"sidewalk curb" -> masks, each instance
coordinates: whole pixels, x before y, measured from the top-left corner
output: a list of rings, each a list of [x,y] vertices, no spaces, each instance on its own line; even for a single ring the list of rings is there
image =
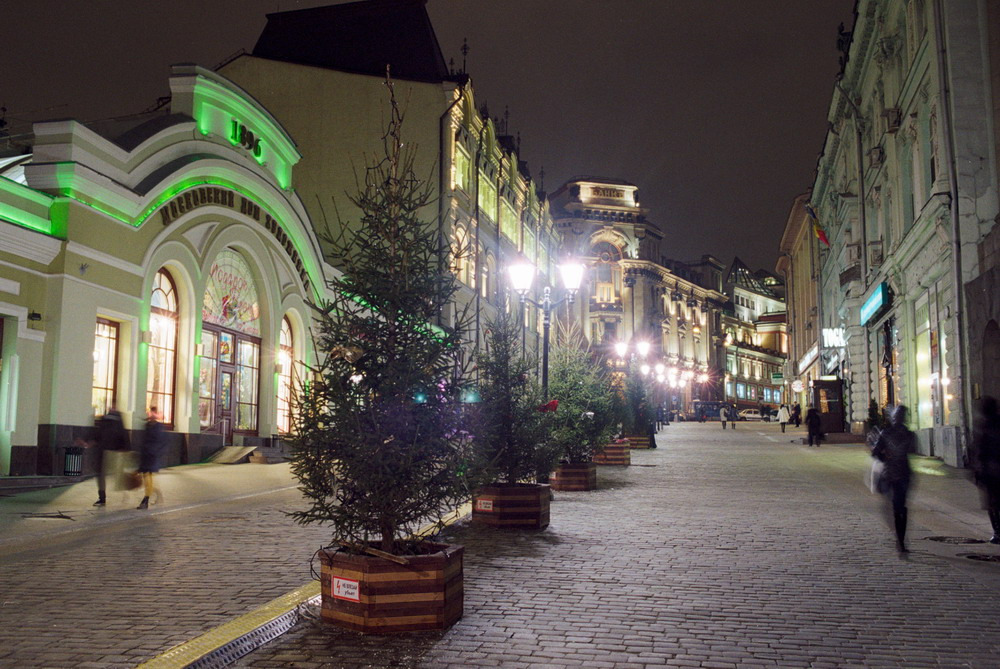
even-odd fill
[[[312,581],[222,625],[174,647],[155,657],[138,665],[136,669],[212,669],[226,666],[285,633],[299,621],[298,610],[300,606],[320,600],[320,586],[318,581]],[[467,502],[441,519],[440,523],[429,523],[415,532],[414,536],[423,537],[432,534],[442,526],[449,526],[472,513],[472,503]]]

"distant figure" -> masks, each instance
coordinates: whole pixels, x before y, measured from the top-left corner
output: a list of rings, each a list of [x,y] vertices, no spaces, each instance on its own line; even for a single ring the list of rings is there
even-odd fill
[[[980,419],[976,427],[970,456],[970,463],[974,473],[975,481],[981,490],[983,506],[987,511],[992,527],[993,535],[989,543],[1000,544],[1000,413],[996,399],[987,395],[982,401],[980,408]]]
[[[821,420],[818,410],[814,407],[810,407],[807,412],[805,419],[805,423],[808,431],[808,444],[811,448],[815,442],[815,447],[820,447],[820,443],[822,438],[821,425]]]
[[[164,427],[160,421],[160,416],[156,407],[149,407],[146,424],[140,449],[140,461],[138,471],[142,476],[144,485],[144,496],[137,509],[147,509],[150,498],[155,491],[159,496],[159,491],[154,484],[153,475],[159,471],[161,458],[165,445]]]
[[[106,506],[106,482],[108,475],[114,475],[113,463],[121,461],[112,457],[112,452],[129,452],[131,448],[128,432],[124,427],[122,417],[113,403],[105,415],[95,420],[95,426],[90,431],[86,438],[77,442],[87,447],[95,447],[97,455],[97,473],[98,499],[93,506]]]
[[[788,408],[786,405],[782,404],[778,410],[777,417],[778,421],[780,424],[782,433],[786,432],[785,431],[786,425],[790,422],[791,416]]]
[[[720,409],[719,414],[720,420],[722,424],[723,429],[727,429],[728,412],[727,408],[724,404]]]
[[[880,487],[891,500],[898,553],[903,554],[908,552],[905,542],[907,522],[907,513],[906,502],[912,476],[908,456],[916,451],[916,438],[914,433],[905,426],[907,408],[900,404],[891,413],[889,426],[882,431],[872,451],[872,456],[884,464]]]
[[[802,418],[801,413],[801,407],[799,403],[794,403],[792,410],[792,422],[794,422],[796,428],[800,427]]]

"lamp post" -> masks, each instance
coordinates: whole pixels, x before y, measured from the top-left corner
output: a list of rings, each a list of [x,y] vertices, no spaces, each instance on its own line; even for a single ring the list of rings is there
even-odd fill
[[[525,261],[520,261],[509,266],[508,271],[513,289],[518,293],[522,304],[530,304],[542,310],[543,318],[542,390],[544,400],[548,402],[548,370],[549,336],[552,309],[559,306],[563,303],[572,304],[582,281],[585,267],[580,263],[571,261],[563,263],[559,267],[566,293],[563,298],[556,301],[551,300],[551,289],[547,285],[543,290],[543,296],[540,302],[530,298],[527,294],[531,287],[536,269],[533,265]]]

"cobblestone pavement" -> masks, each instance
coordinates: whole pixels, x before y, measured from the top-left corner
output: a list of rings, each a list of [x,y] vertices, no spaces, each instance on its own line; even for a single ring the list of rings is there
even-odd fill
[[[365,637],[308,621],[236,663],[243,667],[660,667],[1000,667],[1000,616],[997,608],[1000,565],[959,558],[966,550],[1000,555],[995,545],[957,546],[928,541],[929,534],[988,538],[986,514],[975,509],[975,490],[954,471],[923,458],[911,508],[911,557],[899,560],[877,496],[872,496],[862,482],[868,459],[861,446],[804,447],[772,425],[741,424],[735,432],[713,424],[673,424],[659,433],[657,450],[633,452],[633,467],[600,469],[598,492],[556,493],[550,528],[541,532],[508,532],[476,528],[464,523],[449,529],[447,540],[465,544],[465,617],[444,634]]]
[[[93,483],[88,481],[83,492],[69,491],[66,497],[83,496],[86,502],[54,502],[87,529],[51,537],[31,537],[22,544],[4,544],[0,559],[0,667],[130,667],[247,612],[309,581],[308,559],[330,534],[325,528],[296,526],[283,512],[301,507],[301,496],[294,488],[190,508],[164,509],[152,506],[149,514],[127,510],[124,500],[102,521],[92,513]],[[71,524],[69,520],[47,519],[33,522]],[[179,502],[178,493],[170,491],[167,501]],[[17,507],[18,500],[11,499],[2,508]],[[183,478],[183,471],[159,476]]]

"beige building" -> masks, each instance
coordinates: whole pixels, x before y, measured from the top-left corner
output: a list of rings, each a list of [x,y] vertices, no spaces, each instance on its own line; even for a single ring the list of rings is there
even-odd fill
[[[819,325],[817,299],[818,246],[819,242],[806,209],[810,195],[806,193],[796,197],[792,204],[779,246],[780,255],[776,265],[776,272],[784,277],[787,289],[786,304],[788,339],[788,357],[784,374],[785,388],[789,403],[798,403],[803,409],[813,402],[808,391],[821,374],[818,362],[820,346],[823,334]],[[830,345],[839,344],[839,339],[836,332],[827,332],[827,340]]]

